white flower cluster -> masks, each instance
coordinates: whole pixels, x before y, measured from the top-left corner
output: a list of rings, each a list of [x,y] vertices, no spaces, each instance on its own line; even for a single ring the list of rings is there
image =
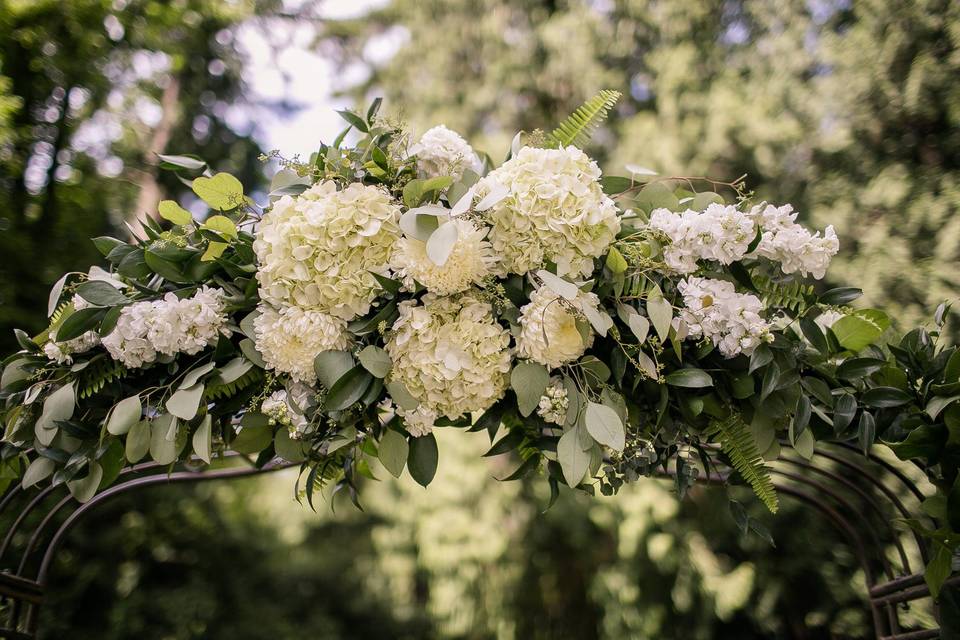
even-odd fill
[[[695,272],[698,268],[697,261],[702,259],[713,260],[725,265],[741,259],[745,254],[756,233],[753,220],[734,206],[712,203],[702,212],[687,210],[683,212],[673,212],[666,209],[656,209],[651,214],[649,226],[664,233],[670,240],[670,244],[664,248],[664,261],[670,269],[683,274]]]
[[[839,251],[839,241],[832,225],[827,227],[821,237],[820,232],[813,233],[794,221],[798,214],[788,205],[777,207],[773,205],[763,204],[753,207],[749,214],[762,230],[762,238],[755,253],[774,261],[779,262],[784,273],[800,272],[804,276],[811,275],[817,279],[823,279],[831,259]]]
[[[537,412],[546,422],[563,425],[566,419],[566,415],[569,405],[569,399],[567,390],[563,383],[561,378],[557,376],[553,376],[539,401]]]
[[[259,264],[257,275],[262,299],[276,306],[290,305],[323,312],[348,320],[367,313],[380,288],[371,271],[385,274],[394,243],[399,235],[399,207],[384,190],[354,182],[339,192],[333,181],[317,183],[296,198],[285,196],[276,202],[272,210],[260,223],[254,245]]]
[[[442,295],[449,295],[463,291],[472,285],[479,283],[491,273],[492,267],[496,262],[490,242],[485,239],[487,230],[464,218],[454,218],[444,224],[454,224],[457,228],[457,239],[449,256],[442,266],[435,264],[427,254],[425,242],[414,238],[402,237],[396,243],[391,264],[401,278],[407,288],[413,291],[416,281],[425,286],[429,291]]]
[[[530,302],[522,307],[519,321],[521,330],[517,340],[517,353],[519,357],[529,359],[551,368],[576,360],[592,345],[593,335],[589,325],[582,318],[582,310],[586,305],[596,310],[599,306],[599,298],[593,293],[579,292],[574,300],[565,300],[547,286],[540,286],[530,295]]]
[[[346,321],[322,312],[302,309],[298,307],[284,307],[279,310],[261,304],[259,315],[254,319],[255,344],[268,368],[287,374],[295,381],[310,384],[316,383],[314,359],[321,352],[331,350],[344,350],[351,344],[346,329]]]
[[[417,143],[411,147],[410,154],[416,155],[418,172],[423,177],[451,176],[456,181],[461,179],[466,168],[479,174],[482,170],[482,162],[468,142],[456,132],[443,125],[438,125],[426,131]]]
[[[303,413],[303,409],[312,391],[309,387],[294,382],[290,390],[281,390],[275,391],[261,402],[260,412],[270,417],[271,424],[277,424],[287,427],[291,439],[298,440],[303,438],[310,426],[309,422]]]
[[[202,286],[192,297],[180,299],[173,293],[167,293],[162,299],[140,302],[123,307],[114,330],[102,339],[103,346],[107,349],[111,357],[131,368],[138,368],[157,359],[158,355],[170,356],[180,353],[194,355],[215,342],[219,334],[227,331],[224,326],[226,321],[221,289]]]
[[[726,358],[731,358],[741,353],[749,355],[763,342],[770,342],[773,338],[768,324],[761,315],[764,306],[756,296],[737,293],[731,282],[695,277],[688,277],[677,285],[683,297],[685,307],[681,316],[689,329],[688,337],[698,338],[702,336],[710,340]]]
[[[523,274],[541,267],[547,261],[555,262],[559,276],[591,275],[593,268],[593,259],[604,254],[620,229],[620,220],[614,202],[603,193],[599,180],[601,173],[597,164],[578,148],[572,146],[562,149],[522,148],[516,156],[478,182],[476,193],[481,198],[501,185],[510,191],[487,213],[492,227],[490,238],[495,254],[501,258],[496,275]]]
[[[670,244],[664,248],[664,260],[669,269],[682,274],[694,273],[698,268],[698,260],[710,260],[728,265],[746,256],[749,246],[756,236],[757,226],[761,231],[761,240],[751,255],[761,256],[778,263],[785,274],[800,272],[803,276],[812,275],[819,280],[824,276],[831,259],[839,251],[839,242],[832,226],[828,226],[821,237],[820,232],[813,233],[795,221],[797,214],[790,205],[779,207],[764,204],[753,207],[749,212],[739,211],[735,206],[712,203],[702,212],[687,210],[683,212],[672,212],[664,208],[652,211],[649,227],[662,232],[669,238]]]
[[[484,410],[504,394],[511,365],[510,334],[496,323],[491,305],[469,294],[443,298],[427,292],[420,303],[410,300],[399,303],[399,317],[385,346],[393,362],[388,381],[401,383],[420,404],[416,412],[397,410],[405,418],[412,433],[422,435],[440,414],[454,419],[468,412]]]

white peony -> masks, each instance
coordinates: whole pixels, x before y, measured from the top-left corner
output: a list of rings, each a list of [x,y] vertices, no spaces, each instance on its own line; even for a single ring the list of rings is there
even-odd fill
[[[593,268],[593,259],[604,254],[620,229],[620,221],[614,202],[604,194],[599,182],[601,174],[599,167],[581,149],[572,146],[562,149],[522,148],[516,156],[477,183],[476,195],[482,198],[501,184],[509,190],[508,194],[487,212],[493,228],[489,237],[495,253],[501,260],[496,271],[501,276],[510,273],[524,274],[543,266],[546,261],[555,262],[559,276],[591,275]]]
[[[288,374],[294,381],[310,384],[316,383],[314,359],[321,352],[331,350],[344,350],[351,345],[345,321],[322,312],[302,309],[298,307],[283,307],[280,311],[261,304],[260,313],[254,321],[255,343],[269,369]]]
[[[284,195],[260,223],[254,245],[259,264],[257,273],[261,299],[277,307],[294,306],[326,313],[347,320],[366,313],[381,288],[370,271],[385,274],[393,246],[399,235],[398,224],[400,209],[387,192],[377,187],[353,183],[338,192],[333,181],[316,184],[296,198]]]
[[[140,302],[123,307],[115,328],[101,341],[113,359],[121,361],[126,367],[137,368],[156,360],[158,355],[171,356],[181,352],[193,355],[214,344],[220,333],[227,333],[222,290],[203,286],[192,297],[181,299],[171,292],[158,300]]]
[[[420,402],[420,410],[415,416],[405,413],[414,424],[407,427],[423,433],[430,415],[443,415],[453,420],[469,412],[484,410],[503,395],[507,387],[511,361],[509,333],[496,322],[491,305],[469,293],[448,297],[426,293],[420,303],[410,300],[399,303],[399,315],[385,346],[393,362],[388,381],[402,383],[410,394]]]
[[[427,178],[443,176],[450,176],[456,181],[461,179],[465,170],[470,169],[478,174],[482,172],[483,166],[479,157],[466,140],[457,133],[443,125],[438,125],[426,131],[417,143],[411,147],[410,154],[416,156],[418,172],[421,176]]]
[[[705,337],[717,346],[724,357],[731,358],[741,353],[749,356],[761,343],[773,341],[770,326],[762,316],[763,305],[755,295],[737,293],[731,282],[695,277],[690,277],[678,283],[678,289],[683,296],[684,304],[682,319],[689,328],[688,337],[696,338]]]
[[[839,241],[832,225],[827,227],[821,237],[820,232],[813,233],[794,221],[798,215],[789,204],[779,207],[766,204],[754,206],[748,214],[762,228],[762,238],[754,253],[779,263],[784,273],[800,272],[804,276],[811,275],[817,279],[823,278],[832,258],[839,251]]]
[[[712,203],[702,212],[687,210],[683,212],[673,212],[667,209],[657,209],[652,212],[648,226],[661,232],[669,238],[670,242],[663,250],[665,263],[672,270],[683,274],[695,272],[698,268],[698,260],[711,260],[726,265],[743,258],[756,234],[755,226],[751,217],[733,206]]]
[[[582,309],[587,306],[597,309],[599,305],[597,294],[580,292],[574,300],[569,301],[562,298],[547,286],[540,286],[531,295],[530,302],[522,307],[519,321],[521,329],[517,342],[518,357],[530,359],[551,368],[576,360],[593,344],[592,329],[582,317]]]
[[[442,295],[458,293],[481,281],[491,273],[492,265],[496,262],[490,242],[485,239],[486,229],[479,228],[475,223],[463,218],[455,218],[444,224],[455,224],[458,232],[457,240],[449,256],[443,265],[437,265],[427,255],[425,242],[413,238],[405,237],[399,239],[395,246],[391,266],[400,276],[405,286],[412,291],[415,286],[415,281],[419,282],[432,292]]]
[[[569,399],[567,390],[560,377],[553,376],[539,401],[538,405],[537,412],[546,422],[563,425],[565,423],[567,410],[569,405]]]

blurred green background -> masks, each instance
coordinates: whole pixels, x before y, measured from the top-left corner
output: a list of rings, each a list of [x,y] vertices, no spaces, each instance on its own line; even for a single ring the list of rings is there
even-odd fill
[[[829,283],[862,286],[866,304],[884,307],[903,327],[925,322],[935,305],[960,291],[960,3],[948,0],[509,0],[0,0],[0,347],[13,350],[12,327],[41,331],[48,288],[65,270],[86,270],[98,257],[87,237],[125,231],[123,224],[152,211],[160,197],[191,198],[172,175],[157,174],[155,153],[196,153],[255,187],[273,170],[257,157],[272,148],[303,155],[337,133],[332,109],[384,96],[387,113],[406,119],[416,132],[443,122],[498,159],[517,130],[551,126],[600,88],[618,89],[626,95],[589,150],[614,175],[630,162],[672,175],[747,176],[757,198],[794,204],[809,225],[835,225],[843,247],[828,276]],[[864,638],[868,624],[859,597],[864,580],[849,552],[819,517],[789,503],[776,518],[751,509],[774,533],[776,549],[757,537],[742,539],[715,490],[699,487],[681,502],[665,482],[644,481],[613,498],[591,499],[566,492],[550,511],[540,483],[499,483],[516,463],[478,458],[488,445],[484,435],[440,432],[441,474],[426,492],[409,480],[368,483],[362,514],[343,501],[311,511],[294,500],[291,474],[200,486],[155,488],[114,502],[70,537],[43,620],[47,638],[275,639],[298,638]]]

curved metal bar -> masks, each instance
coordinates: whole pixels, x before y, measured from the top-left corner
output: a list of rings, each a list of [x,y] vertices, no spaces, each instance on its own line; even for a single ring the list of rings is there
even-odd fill
[[[60,488],[61,485],[47,487],[40,491],[18,515],[8,530],[0,547],[0,559],[3,558],[17,531],[23,522],[36,507],[50,495]]]
[[[857,540],[856,530],[841,516],[832,508],[806,493],[788,485],[778,483],[777,490],[809,505],[822,513],[851,540]],[[880,637],[885,631],[884,620],[876,606],[869,600],[869,606],[873,620],[875,636]],[[871,573],[869,564],[861,546],[857,545],[852,548],[867,576]]]
[[[901,471],[887,461],[870,453],[865,458],[883,467],[898,478],[919,501],[923,502],[926,498],[914,482]],[[837,441],[833,442],[826,442],[826,444],[831,444],[857,453],[862,456],[862,450],[846,442]]]
[[[5,494],[0,502],[0,515],[18,494],[23,491],[22,484],[18,482],[10,487],[10,488]]]
[[[821,475],[846,487],[861,497],[865,502],[885,524],[889,524],[888,516],[883,510],[877,499],[855,483],[833,472],[808,463],[802,460],[782,456],[778,461],[799,467]],[[905,574],[912,573],[908,557],[896,531],[891,525],[890,530],[892,543],[896,548],[900,557],[901,565]],[[873,528],[868,528],[878,547],[882,549],[882,545]]]
[[[284,462],[259,468],[251,467],[240,467],[201,472],[175,472],[168,475],[156,475],[133,479],[110,487],[83,504],[69,516],[56,532],[47,547],[38,572],[36,582],[42,586],[46,585],[47,576],[53,557],[66,535],[83,515],[102,503],[132,489],[148,486],[182,482],[194,482],[247,476],[289,468],[297,463]]]

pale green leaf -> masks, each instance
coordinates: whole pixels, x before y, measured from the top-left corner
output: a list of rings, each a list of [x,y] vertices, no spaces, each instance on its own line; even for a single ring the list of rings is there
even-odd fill
[[[158,206],[158,212],[161,217],[177,225],[186,225],[192,222],[192,217],[190,213],[184,209],[176,202],[172,200],[162,200]]]
[[[233,209],[239,206],[244,202],[243,187],[239,180],[230,174],[221,172],[209,178],[205,177],[194,178],[192,185],[193,192],[213,209],[223,211]]]
[[[138,395],[134,395],[123,400],[116,404],[111,411],[106,424],[106,428],[109,433],[113,435],[123,435],[129,432],[132,426],[140,420],[142,411],[142,404]]]
[[[358,359],[365,369],[378,378],[384,378],[389,374],[392,367],[392,361],[388,353],[382,348],[372,345],[368,345],[358,353]]]
[[[588,401],[585,414],[585,423],[587,431],[597,442],[619,452],[625,448],[625,429],[620,417],[614,409],[605,405]]]
[[[517,396],[518,406],[521,415],[525,417],[530,415],[537,407],[541,397],[549,384],[550,376],[546,368],[542,365],[534,362],[524,361],[517,363],[513,369],[510,378],[511,386]]]
[[[378,456],[381,462],[388,472],[394,476],[399,478],[406,464],[409,451],[409,446],[406,438],[395,430],[390,429],[386,429],[381,438],[379,444]]]
[[[199,405],[203,395],[204,386],[201,382],[191,387],[184,389],[180,389],[171,396],[165,403],[166,409],[173,415],[184,420],[190,420],[195,417],[199,409]]]
[[[88,501],[92,498],[100,484],[103,477],[103,470],[99,463],[90,461],[88,473],[85,477],[68,481],[67,486],[72,496],[79,502],[84,503]]]

